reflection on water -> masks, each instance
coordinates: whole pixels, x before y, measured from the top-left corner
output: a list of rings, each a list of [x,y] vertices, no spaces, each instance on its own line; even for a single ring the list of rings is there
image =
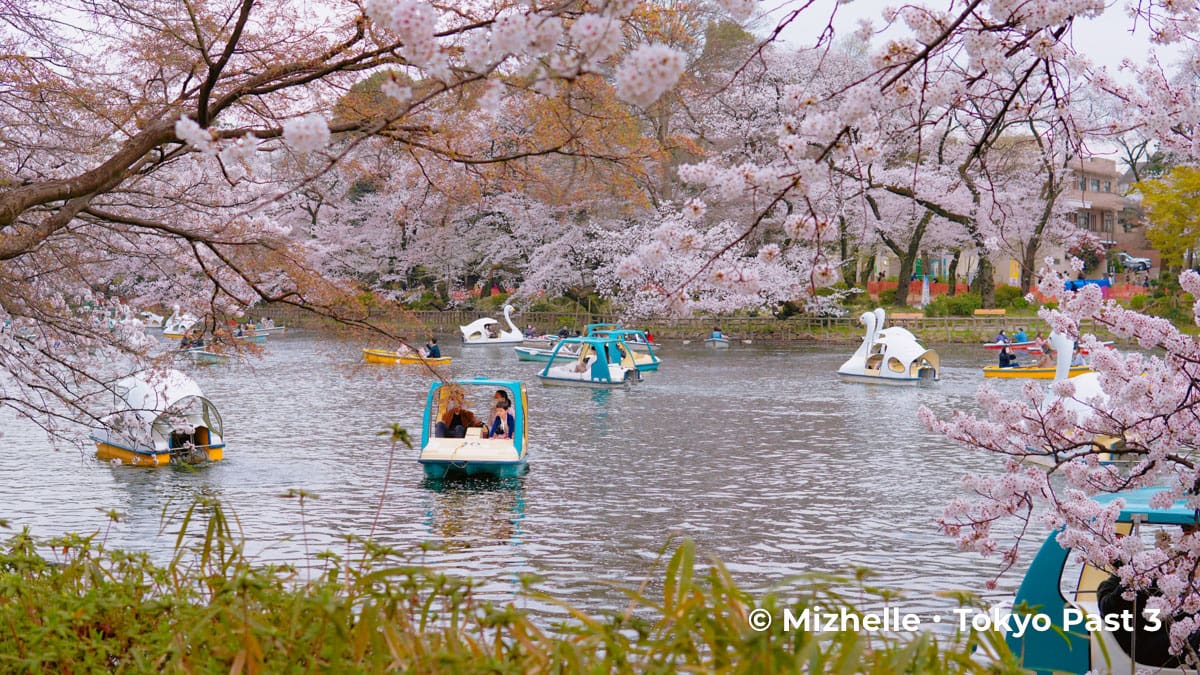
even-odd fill
[[[482,583],[481,593],[510,598],[522,573],[542,577],[541,588],[585,607],[622,607],[626,598],[611,584],[632,585],[647,576],[669,536],[693,537],[701,553],[719,555],[745,586],[759,590],[798,573],[844,571],[860,565],[877,571],[877,584],[907,591],[909,609],[945,607],[935,590],[981,587],[997,568],[956,550],[933,524],[943,505],[961,492],[958,481],[964,473],[998,471],[995,459],[966,451],[923,429],[915,415],[923,403],[945,418],[954,409],[971,410],[988,354],[966,347],[943,351],[943,381],[934,387],[902,388],[840,383],[833,373],[854,347],[737,346],[727,351],[706,350],[702,344],[666,346],[663,368],[632,387],[609,390],[541,386],[535,377],[542,364],[520,363],[509,348],[447,349],[456,378],[483,375],[520,378],[530,386],[530,472],[507,482],[428,483],[409,448],[389,446],[376,432],[397,421],[417,437],[430,375],[419,368],[361,365],[360,344],[302,334],[271,339],[264,358],[245,364],[193,368],[192,372],[225,417],[228,447],[225,461],[208,466],[147,469],[106,465],[84,452],[51,451],[38,429],[0,411],[7,452],[0,455],[0,517],[44,535],[108,527],[98,508],[128,514],[107,533],[109,545],[141,549],[165,559],[175,541],[162,516],[200,496],[216,496],[237,516],[251,553],[267,560],[292,561],[371,532],[381,544],[416,550],[423,541],[436,545],[420,559],[441,569],[470,575]],[[380,502],[388,462],[393,462],[390,487]],[[295,489],[314,495],[300,504]]]

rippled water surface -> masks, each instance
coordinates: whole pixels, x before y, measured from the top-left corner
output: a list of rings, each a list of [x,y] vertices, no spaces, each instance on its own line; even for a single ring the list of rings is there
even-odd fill
[[[959,478],[968,471],[996,472],[997,459],[968,451],[924,430],[916,415],[922,403],[944,418],[956,409],[971,411],[987,354],[974,347],[943,349],[943,381],[931,387],[899,388],[840,383],[833,373],[854,346],[745,346],[719,351],[675,343],[662,348],[663,368],[627,391],[540,386],[537,364],[518,362],[510,347],[447,348],[455,377],[482,375],[518,378],[529,384],[531,471],[520,479],[505,483],[427,484],[411,450],[398,451],[374,538],[418,552],[421,541],[441,545],[419,556],[430,564],[473,576],[498,600],[515,593],[520,573],[540,575],[542,589],[593,609],[622,607],[624,597],[611,583],[630,585],[645,577],[671,534],[691,536],[702,554],[716,554],[749,588],[760,589],[800,572],[840,572],[861,565],[878,572],[877,583],[904,591],[910,609],[945,607],[936,590],[981,589],[997,568],[957,550],[933,525],[944,504],[960,493]],[[311,332],[272,337],[264,356],[245,364],[187,367],[225,417],[228,460],[194,470],[176,467],[153,469],[112,466],[94,459],[92,449],[52,451],[40,429],[1,410],[0,517],[40,535],[107,529],[101,510],[115,509],[129,516],[108,531],[107,544],[150,551],[165,560],[174,543],[173,527],[162,526],[164,504],[187,505],[197,493],[216,494],[239,518],[250,551],[264,560],[295,560],[328,547],[343,547],[343,535],[369,533],[379,505],[390,451],[377,432],[397,421],[418,436],[429,375],[415,367],[362,365],[359,344]],[[294,488],[317,496],[304,502],[281,496]]]

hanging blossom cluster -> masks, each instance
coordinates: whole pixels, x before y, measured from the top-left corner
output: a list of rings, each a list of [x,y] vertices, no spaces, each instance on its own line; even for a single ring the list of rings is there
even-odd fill
[[[407,104],[411,101],[413,93],[411,87],[401,84],[392,78],[388,78],[381,86],[381,92],[385,95],[391,98],[401,105]]]
[[[615,81],[618,94],[623,100],[645,107],[653,103],[665,92],[674,87],[685,67],[685,57],[681,51],[664,44],[648,44],[640,47],[627,56],[616,72]]]
[[[328,146],[331,136],[330,130],[327,122],[320,114],[311,113],[307,115],[289,120],[283,126],[283,136],[285,143],[295,151],[301,153],[307,153],[321,150]]]
[[[438,15],[432,4],[419,0],[367,0],[364,9],[367,16],[374,22],[397,36],[402,43],[402,54],[409,63],[424,69],[432,75],[442,80],[449,78],[449,64],[435,37]]]
[[[176,122],[174,127],[176,136],[183,142],[204,155],[218,157],[227,177],[232,181],[236,181],[253,168],[261,141],[251,133],[247,133],[245,136],[225,142],[218,141],[210,131],[201,127],[191,118],[183,116]]]

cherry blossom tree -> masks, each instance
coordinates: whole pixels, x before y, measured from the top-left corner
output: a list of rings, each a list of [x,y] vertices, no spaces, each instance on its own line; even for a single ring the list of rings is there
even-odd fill
[[[287,203],[306,190],[313,194],[334,166],[357,160],[373,139],[383,137],[405,149],[429,185],[445,167],[497,167],[535,156],[598,157],[570,128],[507,135],[495,122],[511,91],[544,98],[549,106],[572,110],[579,88],[610,72],[622,98],[647,105],[673,85],[680,60],[670,47],[625,44],[625,28],[636,3],[608,2],[585,7],[513,8],[504,3],[445,8],[416,0],[369,0],[362,4],[248,0],[167,3],[123,0],[112,2],[12,3],[3,8],[0,197],[0,370],[0,400],[52,427],[57,416],[86,417],[92,409],[88,397],[148,357],[153,349],[133,319],[142,307],[176,304],[212,317],[236,314],[249,303],[262,300],[293,304],[353,325],[373,326],[348,298],[352,289],[315,262],[329,258],[331,246],[293,235]],[[383,79],[370,101],[354,100],[355,86],[370,76]],[[312,235],[326,226],[320,208],[309,212]]]

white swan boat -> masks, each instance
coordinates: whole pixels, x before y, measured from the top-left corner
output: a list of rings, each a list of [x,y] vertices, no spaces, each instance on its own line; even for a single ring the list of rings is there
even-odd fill
[[[160,373],[149,373],[125,378],[114,385],[113,390],[117,397],[114,413],[103,419],[103,427],[93,433],[98,458],[132,465],[155,466],[178,462],[221,461],[224,452],[223,424],[216,406],[204,396],[199,386],[189,377],[175,369]]]
[[[1074,341],[1058,332],[1052,332],[1049,337],[1049,343],[1056,353],[1056,367],[1054,381],[1059,382],[1069,379],[1074,386],[1074,394],[1070,397],[1063,397],[1056,393],[1052,385],[1042,401],[1041,410],[1047,413],[1055,404],[1076,415],[1077,424],[1073,433],[1090,434],[1094,444],[1106,449],[1098,454],[1100,464],[1132,463],[1142,458],[1138,455],[1127,457],[1109,450],[1120,449],[1124,441],[1119,438],[1088,431],[1088,420],[1108,403],[1108,395],[1102,388],[1098,373],[1090,370],[1075,376],[1071,363]],[[1048,467],[1057,466],[1069,458],[1044,451],[1024,457],[1026,461]]]
[[[188,332],[191,327],[199,321],[199,317],[186,313],[181,315],[179,305],[174,305],[172,313],[163,324],[163,333],[164,337],[175,339],[180,339]]]
[[[912,385],[925,381],[937,381],[940,376],[940,362],[936,351],[925,349],[907,329],[895,326],[884,329],[886,315],[882,307],[866,313],[859,318],[866,330],[862,343],[856,351],[837,371],[839,377],[847,381],[900,385]]]
[[[519,344],[525,341],[524,333],[512,322],[511,315],[514,307],[506,304],[503,309],[504,320],[508,325],[508,330],[503,330],[499,321],[491,318],[481,318],[465,326],[460,326],[464,346],[488,345],[497,344]]]
[[[140,313],[139,318],[147,328],[163,329],[166,319],[162,316],[148,310]]]

